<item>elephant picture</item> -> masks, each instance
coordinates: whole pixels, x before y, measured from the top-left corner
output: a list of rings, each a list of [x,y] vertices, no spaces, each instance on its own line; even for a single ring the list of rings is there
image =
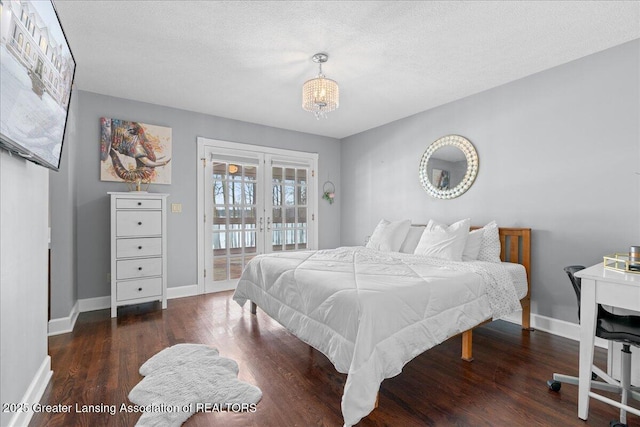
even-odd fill
[[[145,182],[157,184],[171,184],[171,156],[172,132],[171,128],[118,119],[104,118],[100,118],[100,143],[101,181],[138,182]]]

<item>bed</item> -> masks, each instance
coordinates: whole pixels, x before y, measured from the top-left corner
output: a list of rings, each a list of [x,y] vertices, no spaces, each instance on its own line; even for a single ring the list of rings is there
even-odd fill
[[[472,328],[522,309],[522,327],[529,329],[530,289],[530,228],[499,228],[501,262],[459,262],[396,252],[383,252],[364,247],[345,247],[329,250],[278,253],[257,256],[245,268],[233,298],[242,306],[249,300],[254,313],[256,305],[296,336],[328,357],[338,372],[347,374],[342,400],[342,410],[345,426],[355,425],[375,408],[381,382],[400,373],[407,362],[432,347],[456,335],[462,335],[462,359],[472,360]]]

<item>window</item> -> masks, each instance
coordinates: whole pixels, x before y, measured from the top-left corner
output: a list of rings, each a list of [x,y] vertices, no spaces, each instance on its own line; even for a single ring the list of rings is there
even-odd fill
[[[21,48],[22,47],[23,39],[23,34],[21,33],[19,33],[17,42],[19,47]]]
[[[28,57],[30,53],[30,44],[31,43],[27,42],[25,48],[25,56]]]
[[[46,55],[48,50],[48,46],[47,39],[44,37],[42,36],[40,37],[39,46],[42,52],[46,53],[44,54]]]

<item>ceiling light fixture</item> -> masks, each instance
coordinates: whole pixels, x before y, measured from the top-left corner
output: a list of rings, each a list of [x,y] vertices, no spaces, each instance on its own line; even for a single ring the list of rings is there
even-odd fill
[[[319,64],[319,72],[318,76],[305,82],[302,89],[302,108],[307,111],[313,112],[317,119],[326,118],[326,113],[333,111],[339,107],[339,91],[338,84],[333,80],[325,78],[322,69],[322,64],[328,61],[328,55],[325,53],[318,53],[312,56],[313,61]]]

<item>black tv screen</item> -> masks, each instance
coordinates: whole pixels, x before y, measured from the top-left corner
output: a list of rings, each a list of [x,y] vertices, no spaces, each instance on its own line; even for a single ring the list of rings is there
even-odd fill
[[[59,169],[76,64],[59,20],[52,0],[0,0],[0,137],[0,144],[6,149],[39,164],[54,170]]]

